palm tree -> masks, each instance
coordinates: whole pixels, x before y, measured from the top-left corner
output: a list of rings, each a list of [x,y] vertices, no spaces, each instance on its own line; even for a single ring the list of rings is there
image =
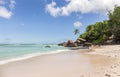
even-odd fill
[[[74,31],[74,35],[79,35],[80,33],[79,29],[75,29]]]

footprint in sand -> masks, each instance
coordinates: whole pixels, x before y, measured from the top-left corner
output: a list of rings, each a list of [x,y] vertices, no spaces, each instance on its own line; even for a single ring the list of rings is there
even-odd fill
[[[104,74],[106,75],[105,76],[110,77],[112,76],[108,74]]]
[[[114,66],[115,69],[117,66]]]

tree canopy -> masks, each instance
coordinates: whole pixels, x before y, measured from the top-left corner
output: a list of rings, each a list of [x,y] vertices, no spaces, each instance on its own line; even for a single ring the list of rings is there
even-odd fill
[[[88,25],[88,27],[87,27],[85,32],[84,33],[80,35],[80,37],[85,39],[89,42],[93,43],[94,44],[100,44],[104,43],[108,40],[110,36],[114,35],[114,37],[113,41],[117,43],[120,43],[120,6],[115,6],[113,13],[112,11],[108,11],[108,14],[109,20],[106,20],[101,22],[97,22],[94,24]]]
[[[74,31],[74,35],[80,34],[80,33],[79,29],[75,29]]]

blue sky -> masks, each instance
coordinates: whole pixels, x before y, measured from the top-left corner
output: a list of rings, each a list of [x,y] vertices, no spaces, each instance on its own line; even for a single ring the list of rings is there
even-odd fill
[[[72,6],[69,9],[68,6],[69,6],[73,3],[74,4],[73,0],[0,0],[0,43],[57,43],[65,41],[69,39],[75,40],[78,37],[73,34],[75,28],[79,28],[80,32],[82,33],[84,32],[86,27],[90,24],[94,24],[96,22],[108,19],[108,18],[105,14],[105,13],[104,9],[99,9],[95,10],[96,8],[90,10],[88,7],[82,6],[85,7],[84,9],[80,10],[82,8],[74,8],[77,6]],[[77,27],[73,24],[77,22],[79,22]],[[61,9],[64,7],[66,11],[65,13],[64,10]],[[108,7],[110,8],[114,7],[112,6]],[[79,1],[81,0],[77,0],[75,1]],[[78,6],[80,5],[82,4],[78,4]],[[118,0],[117,4],[119,2]],[[84,1],[83,5],[85,3]],[[88,1],[90,0],[85,0]],[[113,0],[108,0],[111,1]],[[92,0],[94,1],[96,0]],[[81,1],[82,3],[82,0]]]

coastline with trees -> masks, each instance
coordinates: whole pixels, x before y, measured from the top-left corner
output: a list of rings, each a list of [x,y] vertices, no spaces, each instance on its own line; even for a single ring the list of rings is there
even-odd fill
[[[75,42],[71,40],[68,40],[68,42],[66,42],[58,44],[59,45],[67,47],[71,47],[84,46],[98,45],[102,45],[115,44],[120,44],[120,6],[115,6],[114,9],[114,11],[108,11],[108,15],[109,19],[107,20],[105,20],[101,22],[97,22],[94,24],[87,25],[89,26],[87,27],[85,32],[83,33],[81,35],[79,31],[79,29],[75,29],[74,34],[77,35],[80,34],[79,38],[78,36],[78,38]]]

